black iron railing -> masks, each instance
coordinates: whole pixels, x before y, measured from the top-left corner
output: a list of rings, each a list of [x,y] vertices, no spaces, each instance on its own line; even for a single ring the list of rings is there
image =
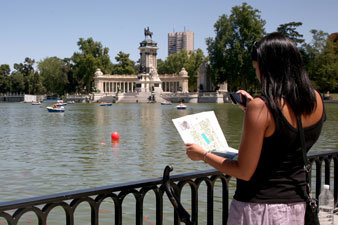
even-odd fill
[[[74,215],[80,203],[85,202],[90,206],[90,221],[86,224],[99,225],[100,204],[106,199],[112,199],[114,206],[114,218],[116,225],[127,224],[122,221],[123,217],[122,206],[127,195],[132,194],[135,198],[136,205],[135,220],[135,224],[144,224],[144,219],[143,214],[144,206],[143,204],[145,195],[152,190],[156,198],[154,203],[157,225],[163,225],[163,202],[168,196],[175,209],[173,219],[173,224],[179,224],[183,222],[187,224],[197,224],[198,218],[198,211],[199,203],[198,192],[201,182],[206,183],[207,189],[207,205],[206,210],[207,220],[207,224],[214,224],[214,189],[216,180],[220,180],[222,184],[222,193],[216,193],[221,197],[222,213],[221,224],[226,224],[228,215],[229,197],[229,190],[228,186],[230,177],[215,170],[210,170],[199,172],[179,174],[169,177],[170,167],[166,167],[163,177],[95,188],[69,192],[56,194],[33,198],[0,203],[0,218],[5,221],[10,225],[16,225],[25,213],[30,212],[36,215],[37,219],[39,225],[46,225],[49,214],[55,207],[60,207],[64,210],[65,216],[65,220],[63,224],[71,225],[75,224]],[[331,152],[320,153],[309,155],[313,173],[311,178],[315,178],[315,189],[313,186],[313,194],[318,197],[323,183],[330,184],[334,192],[335,203],[337,203],[338,193],[338,151],[329,151]],[[182,190],[187,184],[191,190],[191,205],[190,216],[185,210],[179,202]],[[324,171],[321,170],[324,163]]]

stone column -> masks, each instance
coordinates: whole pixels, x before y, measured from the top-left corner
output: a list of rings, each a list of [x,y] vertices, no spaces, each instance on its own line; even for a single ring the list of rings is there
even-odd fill
[[[189,80],[188,72],[184,69],[186,68],[182,68],[182,69],[179,73],[180,78],[181,76],[182,82],[182,91],[183,93],[187,93],[189,92],[188,85],[188,78]]]

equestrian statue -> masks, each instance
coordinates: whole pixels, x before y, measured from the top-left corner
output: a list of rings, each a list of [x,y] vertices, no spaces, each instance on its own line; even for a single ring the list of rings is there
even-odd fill
[[[149,27],[145,28],[144,27],[144,31],[145,39],[148,35],[152,40],[152,34],[154,33],[150,31]]]

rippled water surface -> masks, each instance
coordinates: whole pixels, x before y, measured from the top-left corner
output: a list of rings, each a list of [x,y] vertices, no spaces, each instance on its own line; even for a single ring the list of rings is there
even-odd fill
[[[168,164],[173,165],[174,169],[173,174],[209,169],[211,168],[202,162],[193,162],[186,157],[184,145],[173,124],[172,119],[189,114],[214,110],[230,146],[238,148],[240,139],[243,115],[242,111],[234,105],[228,104],[188,104],[187,110],[177,110],[174,105],[146,104],[114,104],[110,107],[102,107],[97,104],[67,104],[65,113],[49,113],[46,109],[47,103],[40,106],[20,103],[2,103],[0,107],[0,182],[0,202],[63,192],[114,184],[162,176],[164,167]],[[311,151],[338,150],[337,144],[338,104],[326,104],[327,120],[320,138]],[[113,131],[120,132],[120,144],[112,144],[110,137]]]

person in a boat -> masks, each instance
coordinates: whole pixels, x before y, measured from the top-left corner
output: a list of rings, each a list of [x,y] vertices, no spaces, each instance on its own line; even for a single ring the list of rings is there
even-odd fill
[[[272,33],[254,44],[252,51],[253,66],[261,86],[261,96],[254,98],[244,90],[237,91],[247,97],[247,107],[240,106],[244,112],[244,122],[240,144],[238,158],[234,160],[227,159],[208,152],[198,145],[191,143],[186,143],[186,155],[193,160],[202,160],[222,172],[237,178],[236,190],[230,208],[227,225],[257,224],[262,225],[274,224],[285,225],[297,225],[304,224],[304,220],[306,205],[305,201],[306,197],[305,190],[306,181],[300,140],[298,132],[297,117],[301,118],[305,136],[307,151],[316,142],[320,134],[325,117],[324,105],[321,96],[312,86],[303,65],[300,53],[292,40],[278,33]]]
[[[55,103],[53,106],[53,108],[56,108],[57,107]]]

